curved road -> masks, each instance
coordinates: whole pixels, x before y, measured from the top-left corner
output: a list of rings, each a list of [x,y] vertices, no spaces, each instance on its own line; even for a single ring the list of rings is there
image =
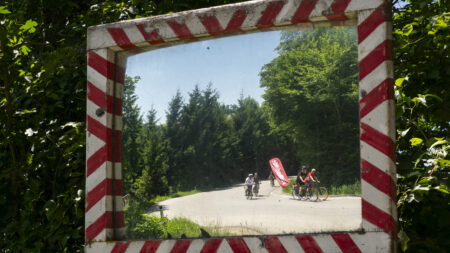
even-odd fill
[[[203,226],[216,227],[225,227],[227,231],[236,234],[256,235],[263,234],[308,233],[326,231],[345,231],[358,229],[361,225],[361,197],[330,197],[325,201],[312,202],[293,199],[291,195],[283,194],[280,186],[271,187],[268,181],[262,181],[260,189],[261,196],[248,201],[244,195],[243,185],[238,185],[225,189],[201,193],[167,200],[159,203],[163,207],[164,213],[168,218],[185,217]],[[159,215],[159,211],[154,211],[154,215]]]

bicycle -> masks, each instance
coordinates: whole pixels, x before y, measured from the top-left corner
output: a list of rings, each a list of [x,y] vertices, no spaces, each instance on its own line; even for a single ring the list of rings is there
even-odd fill
[[[300,193],[300,187],[296,184],[295,184],[292,189],[292,194],[294,199],[300,199],[298,200],[307,199],[307,190],[305,185],[302,186],[302,190]]]
[[[318,201],[316,200],[325,201],[328,197],[328,191],[326,187],[320,186],[320,183],[316,182],[314,184],[313,182],[312,193],[311,190],[311,186],[308,187],[307,192],[308,199],[312,201]]]
[[[260,184],[262,183],[257,183],[254,185],[252,190],[256,198],[257,196],[258,198],[259,188],[259,184]]]
[[[244,186],[245,190],[245,195],[248,200],[251,200],[253,196],[252,190],[252,186]]]

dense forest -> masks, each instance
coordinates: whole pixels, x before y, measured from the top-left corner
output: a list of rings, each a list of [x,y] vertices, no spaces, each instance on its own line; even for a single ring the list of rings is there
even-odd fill
[[[0,247],[3,251],[16,252],[81,252],[84,248],[86,104],[86,31],[89,26],[237,2],[242,2],[238,0],[163,0],[159,1],[125,0],[55,0],[49,1],[7,0],[0,3],[0,180],[1,225]],[[450,17],[448,0],[392,0],[393,21],[394,71],[396,109],[397,149],[397,198],[399,233],[399,249],[408,252],[446,252],[450,247],[447,230],[450,226],[449,193],[449,146],[450,99],[449,72]],[[276,131],[286,133],[290,123],[277,119],[278,127]],[[299,165],[300,161],[289,162],[281,156],[286,167]],[[269,106],[276,110],[277,105],[286,106],[283,100]],[[298,94],[281,89],[285,96]],[[168,164],[163,156],[159,162]]]
[[[155,110],[148,111],[144,116],[136,102],[138,95],[135,90],[139,77],[126,77],[124,90],[123,137],[122,148],[125,192],[144,200],[171,192],[226,186],[243,181],[247,174],[257,172],[264,179],[270,174],[269,160],[274,157],[280,157],[288,175],[297,175],[301,166],[317,169],[323,184],[338,186],[359,181],[359,140],[357,82],[357,50],[355,29],[349,28],[324,28],[304,32],[283,32],[277,51],[279,56],[264,66],[260,73],[262,87],[266,88],[263,105],[259,105],[255,99],[241,95],[236,104],[228,105],[219,103],[219,96],[211,83],[203,91],[197,86],[184,99],[178,91],[170,101],[164,124],[159,125]]]

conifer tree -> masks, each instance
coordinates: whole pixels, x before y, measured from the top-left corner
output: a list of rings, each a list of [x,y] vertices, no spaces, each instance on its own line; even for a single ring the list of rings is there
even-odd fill
[[[124,192],[128,192],[135,179],[141,175],[143,167],[143,162],[139,152],[143,141],[140,135],[141,130],[143,126],[143,122],[139,107],[137,104],[137,96],[135,92],[136,86],[140,79],[140,77],[132,77],[126,76],[124,84],[123,103],[123,113],[122,119],[123,123],[122,138],[122,168],[124,172],[123,175]]]

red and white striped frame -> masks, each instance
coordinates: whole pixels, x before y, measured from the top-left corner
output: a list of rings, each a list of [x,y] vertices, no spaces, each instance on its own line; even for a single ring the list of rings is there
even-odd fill
[[[87,252],[396,252],[397,229],[394,109],[393,86],[392,35],[390,5],[386,0],[258,0],[247,2],[96,26],[88,28],[87,107],[87,136],[85,237]],[[260,31],[282,29],[289,27],[309,28],[340,25],[357,25],[358,43],[360,111],[361,176],[362,192],[362,227],[359,231],[339,232],[327,232],[309,235],[286,235],[167,240],[131,241],[116,241],[125,237],[121,184],[121,131],[122,93],[126,64],[126,56],[174,44]]]

